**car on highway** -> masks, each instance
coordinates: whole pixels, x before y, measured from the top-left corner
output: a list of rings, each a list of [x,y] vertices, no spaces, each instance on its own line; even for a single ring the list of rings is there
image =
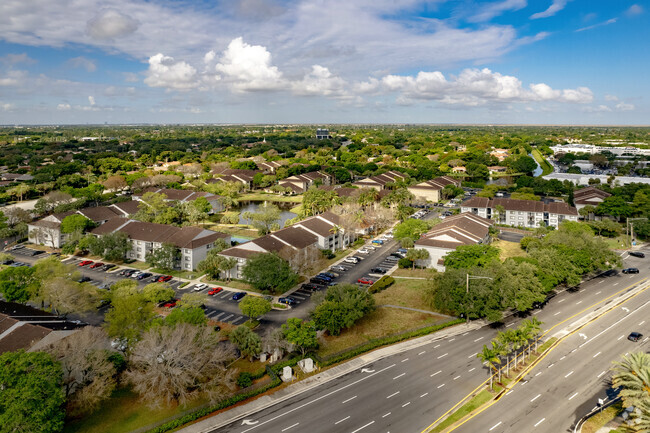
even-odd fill
[[[348,269],[340,265],[335,265],[337,266],[332,266],[331,270],[335,271],[336,272],[344,272]]]
[[[638,251],[633,251],[629,252],[629,255],[635,257],[640,258],[644,258],[645,256],[646,255],[642,252]]]
[[[643,336],[641,333],[637,332],[633,332],[629,334],[628,339],[629,340],[633,342],[638,342]]]
[[[346,257],[343,261],[347,263],[350,263],[355,264],[359,263],[360,259],[356,257],[352,256],[350,257]]]
[[[80,267],[84,267],[93,263],[93,261],[87,260],[83,260],[85,261],[81,261],[78,265]]]
[[[611,277],[609,276],[614,276],[618,275],[618,271],[615,269],[610,269],[602,273],[602,276]]]
[[[375,267],[377,268],[373,268],[369,271],[372,273],[383,274],[385,274],[387,271],[388,270],[380,267]]]
[[[374,281],[370,279],[364,277],[357,279],[357,282],[361,284],[365,284],[370,285],[374,283]]]
[[[236,301],[240,300],[246,296],[246,293],[244,292],[238,292],[234,294],[233,293],[232,300]]]
[[[216,287],[216,288],[211,289],[208,291],[208,295],[215,295],[219,293],[224,290],[220,287]]]
[[[288,296],[286,297],[282,297],[278,299],[278,302],[284,304],[292,306],[297,304],[297,300],[295,298]]]
[[[102,268],[102,270],[107,271],[116,267],[116,265],[114,264],[105,264]]]
[[[203,283],[198,283],[200,284],[196,284],[193,289],[194,291],[198,291],[202,290],[207,287],[207,284]]]
[[[90,269],[95,269],[105,265],[101,262],[96,262],[89,266]]]
[[[168,275],[164,276],[160,276],[157,280],[157,282],[167,282],[171,280],[172,278],[172,276]]]
[[[143,280],[152,276],[152,274],[147,272],[144,272],[137,276],[138,281],[139,280]]]
[[[622,270],[622,273],[625,274],[638,274],[640,269],[631,267],[632,268],[627,268]]]

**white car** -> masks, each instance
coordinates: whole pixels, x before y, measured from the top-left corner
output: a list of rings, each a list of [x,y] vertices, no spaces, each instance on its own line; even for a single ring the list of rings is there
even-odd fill
[[[194,286],[194,291],[199,291],[207,287],[207,284],[203,283],[201,283]]]
[[[368,245],[363,248],[366,249],[370,251],[374,251],[375,249],[375,247],[370,245]]]
[[[367,249],[363,248],[361,250],[360,248],[357,252],[361,254],[368,254],[371,252]]]
[[[392,239],[394,237],[392,233],[388,233],[383,236],[388,239]]]
[[[343,261],[347,263],[350,263],[355,264],[359,262],[359,259],[356,257],[346,257]]]
[[[140,275],[144,273],[143,271],[137,271],[130,275],[130,278],[134,278],[134,279],[138,277]]]

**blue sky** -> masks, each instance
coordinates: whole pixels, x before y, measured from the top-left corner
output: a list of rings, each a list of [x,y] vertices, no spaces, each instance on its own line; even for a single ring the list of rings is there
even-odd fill
[[[168,0],[1,0],[0,5],[0,124],[169,123],[346,123],[649,124],[650,115],[650,7],[645,0],[301,0],[216,0],[212,1]]]

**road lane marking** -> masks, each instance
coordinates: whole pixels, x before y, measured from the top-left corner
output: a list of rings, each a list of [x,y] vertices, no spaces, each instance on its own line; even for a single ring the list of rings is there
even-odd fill
[[[513,389],[512,389],[505,394],[506,396],[510,394],[515,390]]]
[[[597,357],[600,353],[601,355],[601,352],[596,353],[594,356],[593,354],[593,358]]]
[[[582,300],[577,302],[576,301],[576,305],[578,305],[583,302]]]
[[[554,366],[554,363],[550,364],[547,368],[552,368],[550,367]]]
[[[395,380],[406,375],[406,373],[403,373],[393,378],[393,380]]]
[[[594,294],[597,295],[601,293],[603,291],[600,291],[596,293]]]
[[[603,280],[602,280],[597,283],[599,284],[604,282],[604,280]]]
[[[441,371],[441,370],[438,371],[430,375],[430,377],[432,377],[442,372]]]
[[[606,332],[612,328],[638,311],[639,311],[648,304],[650,303],[650,301],[646,301],[641,305],[637,308],[633,310],[628,314],[624,317],[620,319],[613,324],[602,331],[590,339],[586,341],[577,347],[581,347],[587,344]]]
[[[465,336],[470,332],[467,332],[463,334],[460,336]]]
[[[643,325],[646,321],[644,320],[642,321],[637,325],[639,326]]]
[[[339,425],[338,424],[345,421],[351,417],[349,416],[346,417],[334,423],[335,425]]]
[[[425,351],[421,351],[423,352],[418,353],[418,355],[421,355],[427,352]]]
[[[560,314],[562,312],[559,311],[555,313],[554,316],[556,316]]]
[[[477,342],[483,339],[485,337],[481,336],[483,337],[480,337],[474,340],[474,342]]]
[[[571,396],[567,399],[570,400],[577,396],[578,394],[578,392],[575,393]]]
[[[619,284],[618,282],[616,283],[614,283],[613,286],[615,286]]]
[[[473,369],[468,370],[468,372],[471,372],[477,368],[475,367],[471,368]]]
[[[560,361],[565,359],[566,357],[567,356],[562,356],[560,359]]]
[[[381,417],[384,418],[388,416],[391,415],[391,412],[389,412],[385,414]]]
[[[507,328],[514,325],[514,323],[509,323],[511,324],[506,325],[506,329]]]
[[[356,433],[365,428],[373,424],[374,424],[375,421],[374,420],[369,423],[350,433]]]
[[[453,338],[447,341],[451,342],[455,341],[455,338]]]
[[[618,341],[622,339],[623,337],[624,339],[624,335],[622,335],[616,340]]]
[[[442,384],[437,387],[438,389],[444,386],[445,384],[444,383]]]
[[[537,373],[536,372],[535,377],[536,377],[542,373],[541,371]]]
[[[299,423],[296,423],[288,427],[281,430],[283,432],[288,430],[299,425]]]
[[[388,399],[400,393],[400,391],[398,391],[386,397]]]
[[[495,425],[488,430],[491,431],[497,427],[502,424],[502,421],[501,421]]]
[[[409,403],[411,402],[408,402],[404,404],[403,403],[402,408],[403,408],[411,404]]]
[[[545,421],[545,418],[543,418],[535,424],[534,427],[536,427],[544,421]]]
[[[534,402],[535,400],[541,396],[541,394],[538,394],[538,395],[534,397],[534,398],[530,400],[530,402]]]
[[[557,302],[559,303],[563,302],[567,299],[564,298],[560,300]]]
[[[356,395],[352,397],[348,399],[347,399],[340,403],[344,404],[355,399],[356,398],[358,397]]]
[[[478,356],[478,352],[477,352],[469,356],[468,357],[468,358],[472,358],[476,356],[477,354]]]
[[[455,377],[454,376],[453,380],[456,380],[462,376],[459,375]]]
[[[440,344],[439,344],[435,346],[434,345],[434,349],[440,347]]]
[[[400,362],[405,362],[409,360],[409,358],[405,358],[405,359]]]
[[[596,377],[599,378],[602,376],[606,373],[606,371],[603,371]]]
[[[447,353],[446,353],[442,355],[437,357],[437,359],[440,359],[449,354]]]
[[[427,392],[423,394],[419,397],[421,398],[426,397],[424,396],[428,395],[428,392]]]
[[[567,378],[571,375],[572,375],[574,371],[571,371],[566,375],[563,377]]]
[[[334,394],[357,384],[361,382],[366,380],[371,377],[379,374],[395,366],[397,364],[392,364],[374,373],[369,374],[365,376],[360,379],[350,383],[338,389],[333,390],[329,392],[310,401],[304,403],[294,408],[288,410],[254,426],[248,429],[239,433],[246,433],[261,426],[280,418],[285,417],[289,414],[296,411],[301,409],[309,405],[317,402]]]

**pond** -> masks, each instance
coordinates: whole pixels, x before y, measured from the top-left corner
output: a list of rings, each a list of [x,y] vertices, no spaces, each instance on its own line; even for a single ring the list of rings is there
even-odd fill
[[[232,209],[235,211],[240,212],[239,224],[247,224],[250,222],[245,219],[242,216],[244,212],[249,212],[256,213],[266,203],[272,204],[280,208],[281,212],[280,217],[280,227],[283,228],[286,221],[290,219],[294,218],[298,215],[289,210],[296,205],[296,203],[286,202],[277,202],[255,201],[240,201],[238,207]]]

